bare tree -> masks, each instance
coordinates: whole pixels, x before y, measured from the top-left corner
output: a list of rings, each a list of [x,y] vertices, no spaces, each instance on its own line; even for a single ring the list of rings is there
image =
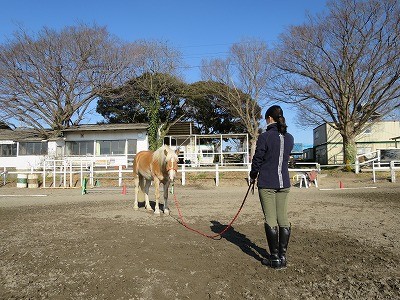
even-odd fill
[[[261,116],[261,107],[266,91],[268,80],[271,75],[271,67],[269,51],[264,42],[252,39],[248,39],[232,45],[229,53],[227,59],[216,59],[209,61],[204,60],[202,63],[202,79],[220,83],[221,89],[216,91],[223,102],[223,105],[233,116],[238,118],[240,123],[245,127],[250,136],[250,142],[251,146],[250,155],[252,157],[255,151],[256,143],[259,133],[259,128]]]
[[[343,138],[344,160],[348,166],[355,160],[356,151],[355,137],[363,131],[366,125],[386,117],[399,106],[400,86],[400,17],[399,0],[338,0],[329,2],[327,13],[311,17],[305,25],[291,27],[281,38],[281,43],[276,49],[275,63],[279,70],[280,76],[275,87],[275,94],[278,100],[297,105],[303,121],[309,124],[319,124],[325,121],[338,130]]]
[[[29,127],[35,128],[46,134],[46,127],[55,130],[59,130],[79,123],[84,117],[91,103],[104,88],[121,82],[129,76],[130,66],[129,56],[131,49],[109,34],[107,30],[102,27],[81,25],[77,27],[68,27],[58,32],[44,27],[36,36],[30,36],[25,30],[21,29],[15,33],[13,39],[6,44],[0,46],[0,105],[3,110],[3,118],[14,118]]]

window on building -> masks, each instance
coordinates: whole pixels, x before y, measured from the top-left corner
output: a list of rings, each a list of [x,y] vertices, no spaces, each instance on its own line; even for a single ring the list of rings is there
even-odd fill
[[[48,151],[48,143],[46,142],[20,142],[19,145],[19,155],[47,155]]]
[[[124,155],[125,153],[125,148],[126,140],[104,140],[100,141],[97,141],[97,147],[99,155]]]
[[[0,156],[5,157],[13,157],[17,156],[17,144],[15,143],[13,144],[0,144]]]
[[[137,140],[135,139],[128,139],[128,145],[127,154],[136,154],[137,152]]]
[[[73,155],[80,156],[92,156],[94,153],[94,141],[67,141],[66,144],[66,155],[71,156],[75,156]]]

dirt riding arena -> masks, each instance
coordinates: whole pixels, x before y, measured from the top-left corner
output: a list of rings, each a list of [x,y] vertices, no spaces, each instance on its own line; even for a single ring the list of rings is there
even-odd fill
[[[83,196],[80,189],[28,189],[0,187],[0,299],[400,299],[400,183],[392,183],[382,180],[374,184],[371,179],[360,179],[354,175],[344,178],[328,176],[319,180],[319,187],[304,188],[292,187],[289,214],[292,224],[292,234],[288,252],[288,268],[278,271],[264,267],[260,262],[266,254],[262,214],[257,195],[250,195],[232,228],[219,239],[211,239],[189,230],[180,224],[173,197],[170,197],[171,216],[157,216],[146,212],[142,206],[138,212],[133,210],[133,189],[128,187],[126,196],[119,191],[95,191]],[[236,213],[247,190],[246,181],[221,180],[219,187],[203,183],[193,183],[187,186],[175,185],[175,193],[187,225],[210,235],[220,232]],[[339,189],[339,180],[343,182],[344,188]]]

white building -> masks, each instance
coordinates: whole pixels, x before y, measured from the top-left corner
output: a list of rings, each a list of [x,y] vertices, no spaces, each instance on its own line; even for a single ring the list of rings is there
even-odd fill
[[[92,162],[96,165],[106,166],[128,166],[137,152],[148,149],[148,139],[147,132],[148,124],[140,123],[138,124],[106,124],[84,125],[77,126],[62,130],[60,134],[48,139],[44,139],[31,129],[0,129],[0,167],[13,168],[24,170],[33,169],[40,167],[46,159],[59,159],[82,160]]]
[[[148,124],[140,123],[138,124],[97,124],[76,126],[63,130],[56,136],[44,139],[31,129],[0,129],[0,168],[15,168],[19,170],[30,170],[42,167],[45,160],[63,160],[72,161],[76,164],[82,161],[101,167],[127,166],[131,164],[136,153],[143,150],[148,150],[148,137],[147,132]],[[173,148],[179,148],[180,152],[181,163],[193,166],[211,165],[217,163],[221,165],[238,164],[245,164],[249,162],[248,143],[248,134],[211,134],[205,135],[197,134],[191,122],[181,122],[172,127],[165,138],[164,143],[169,145]]]

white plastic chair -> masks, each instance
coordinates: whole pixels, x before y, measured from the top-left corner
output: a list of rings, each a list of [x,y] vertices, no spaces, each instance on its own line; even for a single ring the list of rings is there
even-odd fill
[[[303,184],[304,181],[304,185],[307,189],[309,186],[306,174],[300,173],[297,174],[292,178],[296,180],[296,182],[299,182],[299,187],[302,188]]]

